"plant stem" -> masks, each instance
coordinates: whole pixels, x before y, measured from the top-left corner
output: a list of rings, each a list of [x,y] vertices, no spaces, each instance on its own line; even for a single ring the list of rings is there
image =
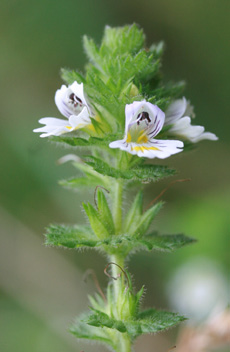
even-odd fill
[[[113,212],[115,228],[115,234],[119,234],[121,230],[122,226],[122,204],[123,186],[122,181],[118,180],[119,181],[116,181],[115,180],[112,197],[113,196],[112,202],[113,200]]]
[[[120,292],[122,289],[123,280],[123,276],[122,274],[120,279],[119,277],[116,281],[114,278],[113,282],[114,298],[115,304],[117,304],[119,298]],[[117,264],[121,267],[124,268],[124,259],[121,258],[116,255],[111,255],[110,257],[110,261],[113,263]],[[120,268],[116,265],[112,265],[111,268],[112,272],[112,276],[115,278],[117,278],[121,272]]]
[[[114,301],[114,305],[119,305],[120,301],[119,297],[121,296],[124,291],[124,277],[123,273],[119,279],[119,275],[121,273],[121,269],[117,266],[118,265],[123,269],[124,269],[124,259],[119,256],[115,255],[111,255],[110,257],[110,261],[117,264],[111,266],[112,274],[113,278],[118,278],[117,280],[113,280]],[[120,352],[131,352],[132,349],[132,345],[131,340],[128,334],[126,333],[121,333],[117,332],[116,334],[117,346],[117,351]],[[117,311],[119,311],[119,307],[117,307]]]
[[[120,297],[121,297],[124,290],[124,276],[121,272],[119,266],[124,270],[124,258],[121,256],[115,254],[110,256],[110,262],[117,264],[118,265],[112,265],[111,268],[113,278],[119,278],[113,280],[113,299],[114,305],[118,307],[115,311],[119,312]],[[115,233],[116,235],[120,234],[122,227],[122,204],[123,188],[123,184],[121,180],[115,180],[112,194],[113,214],[114,221],[115,227]],[[127,333],[122,333],[116,332],[117,352],[131,352],[131,339]],[[119,315],[117,318],[120,319]],[[119,277],[120,273],[122,275]]]

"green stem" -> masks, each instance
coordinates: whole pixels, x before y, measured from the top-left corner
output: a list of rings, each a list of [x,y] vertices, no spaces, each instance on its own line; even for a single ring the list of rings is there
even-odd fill
[[[115,234],[117,235],[121,233],[122,227],[122,204],[123,188],[123,184],[121,180],[115,180],[112,194],[113,214],[114,221],[115,227]],[[121,333],[117,332],[115,338],[117,346],[117,352],[131,352],[132,346],[130,336],[126,333]],[[119,305],[120,298],[124,290],[124,276],[122,273],[121,277],[116,280],[113,280],[113,294],[114,306]],[[111,255],[109,261],[118,265],[111,265],[112,276],[115,278],[119,277],[121,270],[119,266],[124,270],[124,258],[118,255],[114,254],[115,255]],[[119,307],[115,311],[119,312]]]
[[[113,212],[115,228],[115,234],[119,234],[121,230],[122,226],[122,201],[123,189],[123,185],[122,181],[118,180],[119,181],[115,181],[113,191]]]
[[[121,333],[117,332],[116,334],[117,346],[117,351],[120,352],[131,352],[132,349],[132,345],[131,340],[128,334],[126,333]],[[119,298],[124,290],[124,276],[122,273],[121,277],[116,280],[113,280],[114,301],[114,305],[118,305],[119,303]],[[116,264],[111,266],[112,276],[115,278],[119,277],[119,274],[121,274],[121,269],[117,266],[118,264],[123,270],[124,268],[124,258],[121,257],[116,255],[111,255],[110,258],[110,262],[112,262]]]
[[[117,266],[118,264],[120,267],[124,268],[124,259],[116,255],[111,255],[110,258],[110,262],[117,264],[117,265],[112,265],[111,266],[112,276],[115,278],[117,278],[121,272],[120,268]],[[119,299],[120,292],[122,289],[123,279],[123,275],[121,275],[121,278],[116,280],[114,278],[113,283],[114,297],[115,305],[118,301],[118,297]]]

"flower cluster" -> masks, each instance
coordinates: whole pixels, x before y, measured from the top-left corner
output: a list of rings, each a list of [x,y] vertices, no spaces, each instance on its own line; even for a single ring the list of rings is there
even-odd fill
[[[196,126],[191,124],[191,120],[194,116],[193,109],[189,102],[184,98],[172,101],[165,113],[156,105],[150,103],[145,100],[139,101],[135,101],[131,104],[127,104],[125,108],[125,127],[124,138],[121,140],[114,141],[109,144],[109,148],[118,148],[139,157],[156,158],[164,159],[183,150],[184,143],[182,142],[187,140],[193,143],[199,142],[204,139],[214,140],[218,139],[215,134],[205,131],[203,126]],[[90,106],[85,97],[83,89],[83,83],[79,84],[76,81],[67,87],[64,85],[55,93],[55,102],[59,110],[68,120],[64,120],[51,117],[44,117],[38,121],[46,126],[34,130],[34,132],[42,132],[41,137],[56,136],[79,129],[91,125],[91,119],[95,117]],[[158,139],[159,132],[164,137],[163,127],[167,127],[167,133],[166,137],[171,139]]]

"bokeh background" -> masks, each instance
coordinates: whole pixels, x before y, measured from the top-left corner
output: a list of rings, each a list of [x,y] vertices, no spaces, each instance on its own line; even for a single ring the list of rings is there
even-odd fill
[[[139,253],[129,260],[129,269],[134,275],[136,288],[146,285],[145,306],[169,309],[171,303],[168,298],[169,284],[174,273],[182,266],[199,259],[210,263],[211,272],[218,271],[216,276],[223,278],[224,286],[228,284],[230,258],[229,254],[230,234],[229,197],[230,193],[229,176],[229,76],[230,72],[229,21],[230,0],[163,0],[159,1],[149,0],[84,0],[41,0],[37,1],[23,0],[1,0],[0,8],[1,16],[1,63],[0,67],[1,89],[0,153],[1,157],[0,198],[1,243],[0,250],[0,351],[5,352],[41,352],[105,351],[104,347],[90,345],[77,340],[67,332],[68,325],[76,315],[88,307],[87,294],[94,292],[94,286],[90,279],[85,284],[82,279],[85,271],[93,266],[103,287],[107,281],[102,272],[106,262],[98,253],[70,251],[44,247],[43,236],[45,226],[52,222],[74,223],[86,221],[80,206],[82,199],[92,200],[92,193],[72,193],[58,186],[58,179],[72,176],[75,172],[71,165],[58,166],[56,161],[67,152],[31,133],[38,126],[37,119],[46,116],[60,116],[53,101],[55,91],[62,83],[58,73],[61,67],[84,69],[85,57],[82,47],[82,35],[87,34],[99,43],[106,25],[117,26],[136,22],[145,29],[148,44],[164,40],[166,44],[163,66],[165,80],[186,80],[187,86],[185,93],[195,107],[196,124],[204,125],[208,131],[214,132],[220,137],[218,142],[201,142],[196,150],[170,158],[167,162],[179,170],[178,178],[191,178],[191,182],[176,184],[163,196],[167,203],[154,225],[163,233],[185,233],[198,239],[198,243],[172,254]],[[161,335],[141,337],[136,344],[136,351],[166,351],[176,343],[177,328]],[[171,180],[165,181],[146,187],[146,204],[152,200]],[[189,299],[194,302],[194,296]]]

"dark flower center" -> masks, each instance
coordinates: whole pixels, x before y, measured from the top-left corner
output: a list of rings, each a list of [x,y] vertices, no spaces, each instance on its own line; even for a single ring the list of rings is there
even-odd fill
[[[79,105],[82,106],[83,104],[82,100],[73,93],[71,93],[69,97],[71,105],[72,103],[75,108]]]
[[[144,111],[142,112],[139,114],[138,113],[137,120],[138,118],[137,125],[141,124],[140,123],[140,121],[145,121],[147,125],[151,122],[151,120],[148,113]]]

